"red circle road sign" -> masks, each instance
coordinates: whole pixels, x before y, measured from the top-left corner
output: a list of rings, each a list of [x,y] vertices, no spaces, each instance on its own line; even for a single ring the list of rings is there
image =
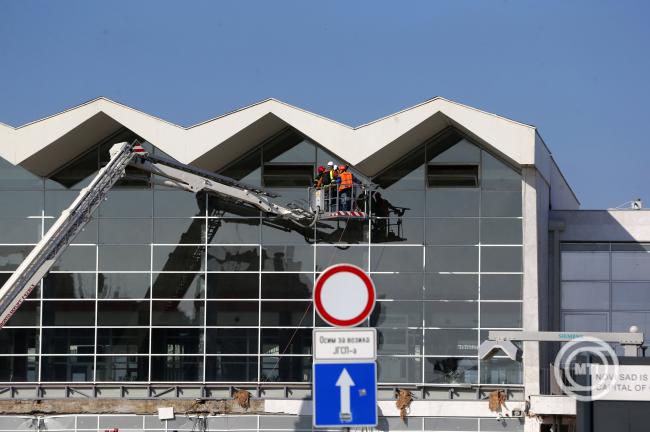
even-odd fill
[[[367,318],[374,308],[376,299],[374,284],[366,273],[358,267],[348,264],[340,264],[329,267],[323,271],[317,279],[314,294],[314,305],[320,317],[329,324],[341,327],[349,327],[358,325]]]

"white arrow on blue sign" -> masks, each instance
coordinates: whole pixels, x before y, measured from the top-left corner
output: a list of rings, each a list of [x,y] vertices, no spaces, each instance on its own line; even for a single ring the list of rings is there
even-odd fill
[[[357,363],[314,363],[313,368],[313,385],[314,427],[368,427],[377,425],[377,371],[375,362],[361,362]]]

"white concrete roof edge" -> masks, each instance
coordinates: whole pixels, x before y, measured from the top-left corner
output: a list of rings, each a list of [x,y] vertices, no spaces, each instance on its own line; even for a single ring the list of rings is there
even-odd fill
[[[426,122],[438,115],[443,115],[473,134],[519,165],[534,165],[549,180],[553,175],[552,164],[557,166],[535,127],[455,102],[438,96],[390,115],[354,128],[273,98],[266,99],[189,127],[180,126],[105,97],[96,98],[58,113],[16,128],[4,125],[0,126],[0,156],[15,164],[19,164],[57,142],[56,146],[64,145],[58,140],[99,113],[103,113],[114,121],[148,140],[165,152],[185,163],[190,163],[215,150],[223,143],[267,116],[272,115],[286,124],[295,128],[341,158],[355,165],[362,163],[389,145],[402,145],[398,140],[416,127],[431,124]],[[109,120],[100,120],[104,126],[111,125]],[[559,182],[567,185],[563,175]]]

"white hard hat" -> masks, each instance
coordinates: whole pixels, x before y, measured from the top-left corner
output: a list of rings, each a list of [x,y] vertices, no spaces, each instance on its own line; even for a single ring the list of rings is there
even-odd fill
[[[333,161],[329,161],[327,164],[327,166],[333,166],[334,165]]]
[[[336,170],[338,169],[338,165],[333,165],[333,169]]]

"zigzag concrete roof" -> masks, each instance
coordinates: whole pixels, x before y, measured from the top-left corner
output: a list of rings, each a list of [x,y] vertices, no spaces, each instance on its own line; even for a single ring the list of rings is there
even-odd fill
[[[291,126],[358,169],[363,174],[372,176],[425,140],[446,127],[453,125],[503,157],[520,166],[535,166],[549,184],[558,185],[572,195],[536,128],[439,97],[358,127],[351,127],[274,99],[265,100],[190,127],[182,127],[105,98],[101,97],[52,116],[15,128],[0,123],[0,156],[15,165],[19,164],[34,173],[42,176],[47,175],[121,128],[129,129],[179,161],[209,169],[216,170],[283,128]],[[565,199],[576,202],[575,198],[567,195]]]

